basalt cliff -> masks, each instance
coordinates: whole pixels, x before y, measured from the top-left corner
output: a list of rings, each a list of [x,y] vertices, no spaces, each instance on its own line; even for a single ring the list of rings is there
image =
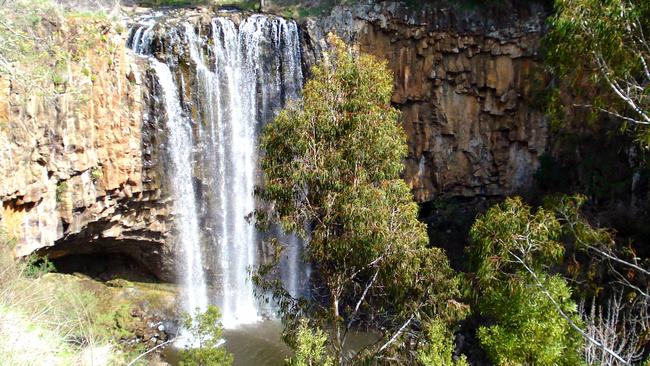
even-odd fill
[[[132,35],[126,30],[107,29],[103,41],[113,45],[107,53],[88,53],[91,74],[71,64],[65,71],[65,79],[73,92],[41,95],[13,80],[0,79],[0,220],[8,237],[16,240],[15,256],[24,256],[38,251],[54,258],[82,254],[127,255],[160,279],[173,280],[172,240],[178,233],[173,220],[175,213],[166,174],[170,168],[160,152],[167,138],[156,118],[161,112],[151,68],[125,46]],[[404,178],[412,186],[415,199],[421,203],[441,197],[468,197],[502,196],[528,190],[549,143],[548,123],[534,95],[544,77],[539,73],[540,43],[548,10],[536,3],[506,8],[435,6],[415,7],[396,2],[362,2],[353,6],[335,6],[329,14],[298,20],[303,74],[308,78],[309,70],[327,51],[326,35],[330,32],[387,62],[395,75],[393,102],[402,112],[402,122],[408,137],[409,149]],[[215,10],[202,8],[175,10],[169,22],[191,20],[197,29],[207,28]],[[182,63],[190,63],[188,50],[160,40],[159,47],[178,53],[179,75],[184,72]],[[61,29],[62,42],[74,35],[75,29]],[[197,88],[196,82],[188,81],[188,94]],[[194,177],[201,182],[202,172],[197,171]],[[197,75],[184,74],[189,81]]]

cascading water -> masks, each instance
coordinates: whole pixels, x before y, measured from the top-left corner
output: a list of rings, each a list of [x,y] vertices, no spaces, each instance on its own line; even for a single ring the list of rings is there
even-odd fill
[[[215,17],[208,26],[188,23],[169,24],[151,17],[132,28],[129,45],[136,53],[148,56],[160,87],[166,116],[167,156],[171,163],[170,179],[175,206],[179,241],[180,276],[187,291],[185,305],[187,311],[213,303],[220,305],[225,328],[257,321],[261,315],[248,270],[259,262],[262,236],[246,218],[255,208],[254,186],[260,183],[257,148],[260,129],[274,117],[287,100],[297,98],[302,86],[301,59],[298,30],[295,22],[272,16],[254,15],[241,21],[238,26],[228,17]],[[292,236],[280,235],[288,246],[283,263],[283,279],[290,293],[297,296],[304,287],[306,268],[300,258],[303,242]],[[164,63],[153,57],[154,52]]]
[[[152,58],[152,66],[156,73],[162,90],[164,103],[167,116],[168,144],[168,154],[171,159],[173,181],[172,190],[175,197],[174,204],[179,230],[178,239],[182,246],[180,250],[181,256],[183,281],[187,294],[184,299],[186,311],[206,310],[207,306],[207,288],[203,269],[202,252],[200,248],[200,239],[196,205],[191,163],[193,147],[190,122],[183,116],[181,107],[179,102],[177,89],[168,66]]]

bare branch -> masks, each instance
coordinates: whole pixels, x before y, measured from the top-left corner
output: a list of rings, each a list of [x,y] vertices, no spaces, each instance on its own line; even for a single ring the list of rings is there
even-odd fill
[[[381,353],[392,343],[393,343],[410,323],[413,319],[415,315],[411,315],[407,320],[389,340],[381,346],[375,354],[375,355],[379,355]]]
[[[596,305],[596,299],[592,300],[591,308],[588,314],[583,301],[579,306],[579,310],[586,325],[586,332],[594,338],[598,339],[609,348],[614,350],[625,359],[631,362],[639,361],[643,355],[643,349],[639,346],[640,336],[639,330],[643,331],[643,325],[648,323],[647,312],[647,302],[642,303],[642,308],[627,307],[623,299],[623,291],[619,288],[607,301],[606,311],[603,313],[603,307]],[[617,363],[614,358],[589,342],[584,349],[585,360],[591,365],[612,365]]]
[[[632,268],[646,275],[650,275],[650,271],[647,270],[635,264],[621,259],[594,246],[587,244],[585,244],[586,247],[602,255],[603,256],[616,262]]]
[[[346,327],[345,332],[343,336],[342,342],[344,345],[349,331],[355,319],[359,309],[361,305],[365,299],[368,292],[374,283],[378,275],[380,268],[378,267],[375,272],[372,278],[368,283],[365,288],[355,307],[351,315],[350,313],[350,318]]]
[[[128,364],[127,366],[131,366],[135,364],[138,360],[157,349],[162,347],[174,341],[179,338],[173,338],[156,346],[139,355]]]
[[[645,122],[640,120],[625,116],[622,115],[614,111],[588,104],[574,104],[575,107],[593,108],[601,112],[606,113],[620,119],[633,123],[638,124],[649,125],[650,123]]]
[[[616,95],[638,114],[643,120],[646,124],[650,124],[650,117],[646,111],[644,111],[642,107],[640,107],[634,99],[630,97],[629,93],[626,93],[616,80],[610,76],[611,72],[607,64],[601,55],[594,53],[595,59],[603,77],[608,85]]]

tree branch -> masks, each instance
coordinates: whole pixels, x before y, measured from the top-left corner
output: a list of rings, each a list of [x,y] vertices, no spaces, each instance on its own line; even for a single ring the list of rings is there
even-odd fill
[[[376,356],[382,352],[392,343],[393,343],[410,323],[413,319],[414,318],[414,314],[407,319],[407,320],[398,330],[385,344],[381,346],[377,352],[375,353],[375,357]]]
[[[179,338],[173,338],[152,348],[141,354],[131,361],[127,366],[131,366],[135,364],[139,359],[143,357],[157,349],[162,347],[174,341]]]
[[[625,365],[630,365],[632,364],[624,359],[615,352],[607,347],[601,342],[588,335],[585,331],[575,324],[573,320],[564,312],[560,306],[540,281],[536,273],[519,257],[511,251],[509,251],[510,254],[517,259],[517,260],[533,278],[537,286],[541,289],[544,294],[552,303],[561,316],[565,319],[572,328],[578,332],[588,341],[600,348]]]

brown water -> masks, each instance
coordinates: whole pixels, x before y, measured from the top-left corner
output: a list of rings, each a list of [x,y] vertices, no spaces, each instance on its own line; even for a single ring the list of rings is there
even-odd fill
[[[279,366],[284,365],[284,360],[292,355],[291,349],[285,345],[281,338],[282,324],[276,320],[267,320],[256,324],[240,326],[236,329],[232,329],[224,330],[222,335],[225,342],[224,346],[229,352],[233,354],[234,359],[233,366]],[[377,340],[377,336],[371,333],[365,332],[353,332],[349,336],[348,346],[352,349],[358,349]],[[173,366],[177,366],[179,361],[177,351],[171,347],[162,352],[164,359]]]
[[[236,329],[228,329],[224,330],[222,335],[225,342],[223,346],[233,355],[234,359],[233,366],[280,366],[284,364],[284,360],[291,355],[291,351],[283,342],[281,336],[282,328],[282,324],[277,321],[268,320],[250,325],[246,325],[240,326]],[[165,360],[174,366],[179,362],[177,350],[173,348],[168,348],[163,353]]]
[[[292,352],[284,343],[281,338],[282,324],[277,321],[265,321],[253,325],[241,326],[237,329],[229,330],[224,330],[223,337],[226,341],[224,345],[227,350],[233,354],[234,359],[233,366],[280,366],[284,364],[284,359],[291,356]]]

